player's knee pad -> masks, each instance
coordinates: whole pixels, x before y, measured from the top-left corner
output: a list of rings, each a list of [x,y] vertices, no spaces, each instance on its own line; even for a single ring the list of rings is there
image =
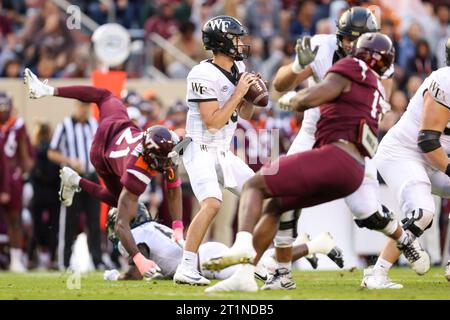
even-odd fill
[[[425,230],[431,227],[433,221],[434,213],[426,210],[421,209],[417,209],[407,214],[406,218],[402,220],[403,226],[402,226],[404,230],[408,230],[417,237],[421,236]]]
[[[380,231],[388,235],[393,233],[397,227],[397,223],[394,218],[394,214],[386,207],[382,204],[382,211],[378,210],[368,217],[364,219],[355,219],[355,223],[361,228],[367,228],[371,230],[375,230]]]
[[[293,246],[292,245],[295,240],[297,236],[297,223],[299,216],[300,211],[298,209],[293,211],[289,211],[284,213],[280,216],[279,228],[274,241],[275,246],[280,248]]]

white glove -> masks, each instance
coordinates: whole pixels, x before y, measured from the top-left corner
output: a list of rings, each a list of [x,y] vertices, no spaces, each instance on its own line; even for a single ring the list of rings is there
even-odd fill
[[[107,281],[117,281],[120,275],[120,272],[118,270],[114,269],[110,270],[105,270],[103,276],[104,280]]]
[[[291,99],[298,93],[294,91],[289,91],[279,98],[278,103],[278,107],[281,109],[288,111],[293,111],[290,104]]]

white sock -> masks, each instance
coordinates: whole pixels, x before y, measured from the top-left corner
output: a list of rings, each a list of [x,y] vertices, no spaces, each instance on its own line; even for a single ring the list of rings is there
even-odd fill
[[[22,259],[23,253],[22,249],[16,248],[10,248],[10,251],[11,263],[14,262],[22,264]]]
[[[278,269],[282,268],[285,268],[290,271],[292,268],[292,262],[279,262],[277,263],[277,267]]]
[[[386,273],[386,275],[392,266],[392,263],[380,257],[379,257],[374,267],[374,270],[384,270]]]
[[[234,247],[240,247],[249,248],[253,248],[253,235],[249,232],[243,231],[241,231],[237,233],[235,242],[233,246]]]
[[[182,264],[183,266],[195,269],[197,269],[198,261],[198,256],[196,252],[184,251],[183,250]]]
[[[255,270],[255,266],[252,264],[242,264],[240,269],[234,273],[238,276],[238,273],[240,277],[244,276],[247,278],[252,279],[253,279]]]
[[[308,255],[310,255],[316,253],[328,254],[330,250],[329,246],[328,246],[320,241],[321,239],[317,237],[310,241],[306,242],[307,248],[308,246]]]

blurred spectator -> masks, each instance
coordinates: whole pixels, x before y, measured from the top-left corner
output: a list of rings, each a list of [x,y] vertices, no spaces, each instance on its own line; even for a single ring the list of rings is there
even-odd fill
[[[141,113],[138,108],[132,106],[128,106],[130,107],[127,107],[127,112],[130,119],[136,126],[140,127],[140,121],[142,116]]]
[[[307,35],[312,36],[316,33],[315,29],[314,18],[316,7],[315,3],[311,0],[305,0],[300,2],[297,9],[294,13],[294,17],[289,29],[289,34],[292,39],[300,37]]]
[[[391,109],[392,111],[397,113],[400,116],[405,112],[408,104],[408,99],[404,92],[400,90],[397,90],[392,93],[390,101]]]
[[[409,26],[407,34],[404,35],[399,42],[398,65],[403,69],[405,69],[407,65],[410,58],[414,57],[416,50],[416,46],[417,42],[421,39],[423,33],[420,24],[415,22]]]
[[[64,16],[60,12],[56,5],[46,0],[41,10],[31,16],[24,27],[21,38],[24,48],[25,64],[29,67],[38,65],[41,60],[52,60],[52,62],[44,61],[46,72],[44,73],[53,75],[57,70],[61,70],[71,61],[71,57],[75,44],[74,40],[70,31],[68,30]],[[47,70],[52,67],[55,70]]]
[[[427,77],[431,72],[437,68],[437,61],[435,56],[431,54],[428,42],[424,39],[420,39],[416,45],[416,49],[415,56],[410,58],[407,63],[405,71],[407,75],[415,74],[423,78]]]
[[[167,0],[159,7],[158,14],[149,18],[145,23],[144,28],[147,39],[151,34],[155,33],[166,39],[170,38],[178,32],[179,22],[174,18],[175,9],[174,5],[168,1]],[[153,51],[153,65],[161,71],[165,72],[165,68],[163,59],[164,51],[160,47],[155,47]]]
[[[135,16],[135,12],[134,7],[131,1],[125,0],[116,0],[112,1],[90,1],[92,2],[89,6],[88,10],[90,17],[100,25],[107,23],[112,21],[108,21],[109,15],[112,14],[115,18],[115,22],[120,24],[126,28],[137,27],[139,26],[137,16]]]
[[[13,31],[13,22],[5,13],[1,7],[0,9],[0,39],[2,39],[8,37]]]
[[[260,69],[254,71],[259,71],[263,79],[267,81],[271,81],[271,80],[279,68],[283,63],[286,56],[284,52],[285,44],[285,40],[281,37],[277,36],[272,38],[270,42],[269,51],[270,53],[268,58],[261,64]]]
[[[436,46],[433,50],[437,58],[438,63],[438,67],[442,67],[446,65],[445,60],[445,51],[443,49],[447,40],[450,36],[450,9],[448,5],[442,4],[436,8],[436,13],[437,17],[436,22],[437,26],[436,27],[436,40],[437,38]]]
[[[66,66],[62,72],[60,77],[67,78],[85,78],[89,76],[91,72],[89,46],[80,46],[75,50],[74,54],[76,58],[68,64]]]
[[[58,200],[59,178],[59,166],[50,161],[47,156],[48,151],[52,134],[51,129],[49,124],[45,122],[39,122],[34,129],[33,138],[33,144],[36,150],[36,163],[32,170],[30,178],[33,188],[33,197],[31,201],[30,210],[33,217],[33,235],[29,247],[29,257],[33,258],[36,248],[38,248],[37,258],[39,268],[56,268],[56,253],[58,236],[59,220],[59,212],[60,204]]]
[[[158,9],[158,14],[149,18],[145,23],[144,27],[147,38],[151,33],[156,33],[163,37],[163,38],[168,39],[174,35],[178,30],[179,26],[179,22],[175,19],[174,15],[175,11],[175,5],[166,0]]]
[[[264,43],[262,39],[257,37],[248,37],[250,38],[249,43],[251,43],[250,53],[249,58],[245,60],[246,68],[246,69],[251,71],[256,70],[261,70],[261,67],[264,60]]]
[[[180,137],[184,137],[185,133],[185,129],[186,119],[188,109],[184,102],[185,101],[177,100],[169,109],[164,122],[163,125],[173,131]]]
[[[247,1],[246,14],[244,25],[248,28],[249,32],[252,36],[262,38],[265,42],[269,40],[280,33],[280,28],[279,13],[281,9],[281,5],[279,0],[251,0]]]
[[[207,58],[208,56],[206,52],[203,48],[202,42],[194,36],[195,28],[195,24],[189,21],[181,24],[179,32],[170,38],[170,43],[186,55],[195,61],[198,62]],[[189,66],[183,64],[172,55],[167,52],[164,52],[164,63],[167,73],[171,78],[182,79],[186,79],[187,76],[190,70]]]
[[[5,63],[3,71],[1,77],[10,78],[16,78],[21,77],[22,68],[21,65],[20,61],[17,59],[13,59],[9,60]]]
[[[409,77],[406,84],[406,89],[408,100],[411,99],[420,86],[422,84],[423,80],[422,78],[416,75],[413,75]]]

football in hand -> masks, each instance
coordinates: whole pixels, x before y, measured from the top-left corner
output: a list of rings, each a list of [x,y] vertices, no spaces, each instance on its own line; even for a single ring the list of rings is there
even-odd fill
[[[260,107],[265,107],[268,105],[269,99],[269,95],[267,87],[264,80],[260,78],[259,77],[258,81],[249,88],[244,98],[246,101]]]

